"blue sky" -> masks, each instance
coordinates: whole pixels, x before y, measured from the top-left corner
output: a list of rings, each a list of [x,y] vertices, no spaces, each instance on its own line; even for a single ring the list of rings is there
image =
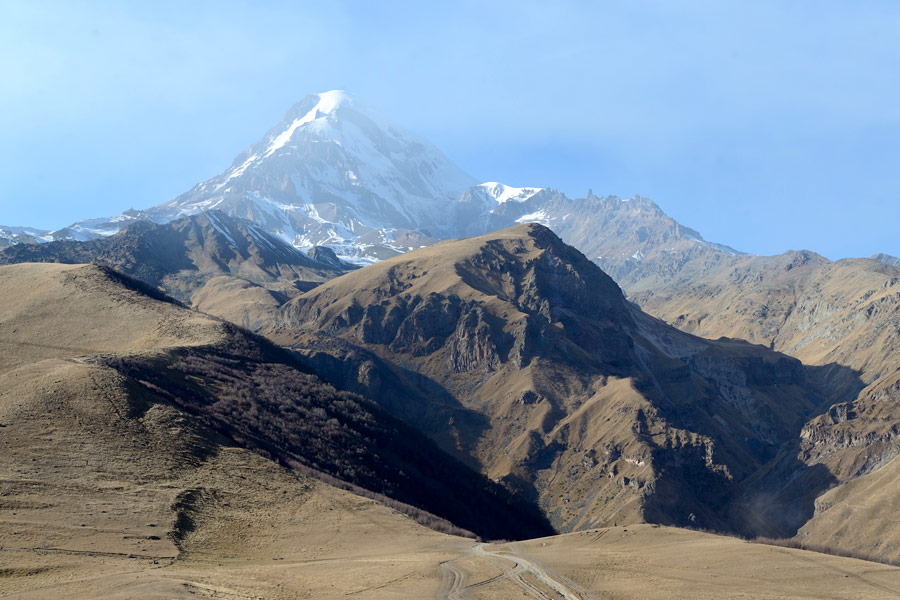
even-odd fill
[[[834,258],[900,251],[900,3],[815,1],[547,2],[50,2],[5,0],[0,11],[0,224],[59,228],[75,220],[160,204],[226,168],[237,154],[256,140],[305,94],[344,88],[431,141],[476,178],[518,185],[553,186],[574,196],[586,193],[646,196],[709,239],[765,255],[804,247]]]

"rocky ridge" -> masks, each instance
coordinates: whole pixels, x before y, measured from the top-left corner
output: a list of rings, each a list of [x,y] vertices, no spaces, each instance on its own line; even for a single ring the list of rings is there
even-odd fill
[[[821,380],[792,358],[736,340],[705,341],[668,327],[627,303],[619,287],[587,258],[541,225],[525,224],[478,238],[443,243],[373,265],[326,283],[286,303],[276,326],[264,332],[273,340],[297,350],[328,379],[340,387],[362,391],[498,481],[538,501],[558,529],[569,530],[622,522],[653,521],[748,533],[800,527],[801,514],[782,519],[750,500],[776,481],[754,477],[789,444],[793,444],[804,421],[838,399],[830,396],[831,384],[853,376],[841,371]]]
[[[900,370],[896,358],[900,349],[900,268],[872,259],[847,259],[833,262],[809,251],[792,251],[776,257],[746,257],[690,283],[635,295],[635,300],[647,310],[683,330],[707,337],[732,336],[763,344],[826,370],[840,368],[858,373],[855,383],[843,392],[849,398],[803,425],[794,456],[805,464],[821,468],[837,484],[849,485],[858,478],[886,478],[875,473],[891,464],[900,452],[897,434],[900,429],[896,383]],[[869,518],[882,514],[880,527],[885,536],[894,536],[886,504],[876,505],[856,498],[848,491],[828,493],[845,501],[817,500],[816,517],[801,530],[803,535],[818,542],[850,547],[873,540],[855,542],[851,536],[835,534],[835,523],[864,518],[852,507],[868,505]],[[874,540],[885,557],[898,556],[900,549]],[[848,490],[868,489],[863,483],[853,484]]]

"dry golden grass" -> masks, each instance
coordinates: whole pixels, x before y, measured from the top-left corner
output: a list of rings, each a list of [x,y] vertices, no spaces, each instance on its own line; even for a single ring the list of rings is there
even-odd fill
[[[894,598],[900,589],[900,569],[855,560],[758,545],[694,532],[645,526],[600,530],[513,544],[482,545],[429,530],[385,506],[287,471],[268,460],[232,444],[171,405],[157,401],[114,370],[83,359],[93,352],[154,352],[164,347],[215,342],[222,333],[221,323],[123,288],[102,269],[83,267],[27,266],[0,269],[0,332],[13,343],[3,354],[0,376],[0,597],[28,599],[223,598],[227,599],[362,598],[560,598],[702,598]],[[24,283],[11,269],[28,276]]]
[[[122,287],[105,269],[89,266],[20,265],[0,268],[0,330],[8,342],[0,374],[0,595],[20,598],[173,598],[178,597],[287,598],[328,596],[338,580],[347,589],[363,593],[401,579],[392,589],[413,599],[436,588],[439,577],[434,566],[457,540],[421,527],[408,518],[380,504],[287,471],[271,461],[237,447],[170,404],[160,402],[115,370],[84,360],[89,353],[154,352],[163,347],[208,344],[221,340],[222,323]]]
[[[197,313],[190,313],[175,305],[153,300],[142,293],[122,286],[108,269],[90,265],[23,264],[0,267],[0,349],[0,372],[15,366],[49,358],[120,352],[150,351],[173,346],[190,346],[214,344],[222,339],[222,324]]]
[[[644,599],[692,598],[699,599],[792,598],[801,599],[896,598],[900,593],[900,568],[858,560],[747,542],[741,540],[672,528],[638,525],[582,532],[512,544],[513,549],[540,562],[560,576],[566,578],[595,598]]]
[[[287,297],[262,286],[245,280],[223,275],[212,278],[191,295],[191,306],[199,311],[219,317],[251,330],[256,330],[274,319],[278,309]],[[295,294],[300,293],[294,289]]]

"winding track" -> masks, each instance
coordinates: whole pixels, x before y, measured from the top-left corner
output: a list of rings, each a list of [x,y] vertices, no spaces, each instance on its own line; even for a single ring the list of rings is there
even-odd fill
[[[472,597],[465,592],[467,588],[466,583],[468,575],[466,571],[454,563],[466,558],[471,555],[467,554],[466,556],[439,564],[439,570],[442,575],[442,584],[437,596],[440,600],[468,600]]]
[[[561,581],[547,572],[542,566],[520,555],[514,550],[508,547],[502,551],[487,550],[482,542],[472,546],[464,555],[458,558],[440,563],[438,568],[442,575],[442,585],[436,597],[441,600],[472,600],[469,590],[489,585],[502,580],[507,580],[524,591],[530,596],[539,600],[586,600]],[[480,559],[494,562],[501,570],[502,574],[467,586],[468,574],[458,563],[471,559]]]

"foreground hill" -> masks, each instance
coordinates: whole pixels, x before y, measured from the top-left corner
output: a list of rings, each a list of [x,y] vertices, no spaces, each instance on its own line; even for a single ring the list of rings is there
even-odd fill
[[[646,315],[627,302],[618,286],[593,263],[542,225],[527,224],[482,237],[442,243],[367,267],[330,281],[287,303],[269,336],[306,354],[309,363],[336,385],[370,394],[391,412],[427,432],[445,448],[479,465],[489,476],[538,501],[556,527],[567,530],[643,521],[699,526],[746,533],[795,531],[812,513],[812,499],[829,481],[799,464],[770,472],[764,467],[796,444],[802,423],[846,397],[839,390],[853,386],[853,374],[841,369],[811,373],[799,361],[761,347],[729,340],[709,341],[687,335]],[[789,498],[778,496],[777,489],[798,477],[809,485]]]
[[[899,570],[895,567],[803,551],[752,543],[740,540],[671,528],[640,525],[581,532],[508,545],[511,552],[528,558],[559,578],[573,583],[581,593],[578,598],[665,599],[673,598],[710,599],[785,598],[808,599],[893,598],[900,594]]]
[[[134,444],[160,452],[159,464],[188,462],[199,467],[222,446],[247,448],[297,473],[316,473],[428,511],[488,537],[515,537],[551,531],[533,509],[510,500],[507,493],[441,452],[426,438],[360,397],[336,390],[300,368],[288,353],[238,328],[175,305],[148,287],[104,267],[43,264],[0,266],[0,341],[5,349],[0,360],[3,398],[0,408],[0,436],[8,469],[26,461],[19,489],[26,492],[36,485],[56,485],[56,474],[46,466],[59,459],[71,470],[87,465],[85,477],[94,481],[77,485],[104,487],[124,478],[133,483],[145,480],[143,458],[127,454]],[[130,474],[106,474],[107,461],[94,456],[90,446],[57,441],[83,438],[88,442],[96,436],[119,439],[121,460],[131,465]],[[61,456],[38,460],[35,440],[54,441],[53,450]],[[139,433],[146,428],[156,431],[152,440]],[[19,503],[18,492],[6,500]]]
[[[334,558],[345,557],[358,588],[379,587],[404,574],[403,566],[389,572],[372,566],[372,560],[401,565],[414,559],[428,562],[420,581],[409,580],[410,597],[427,597],[437,585],[436,562],[452,558],[453,538],[426,528],[380,503],[331,487],[318,479],[294,472],[246,449],[112,369],[80,359],[49,358],[0,373],[0,561],[0,596],[18,598],[116,599],[217,597],[230,599],[324,597],[334,589],[327,579]],[[319,570],[281,575],[271,567],[284,565],[285,556],[294,563],[322,560]]]
[[[375,599],[474,598],[489,600],[530,597],[547,599],[590,600],[595,598],[648,599],[856,599],[877,600],[895,598],[900,590],[900,569],[864,561],[761,545],[697,532],[652,526],[602,529],[511,544],[479,544],[424,529],[377,504],[315,483],[300,496],[279,500],[290,488],[277,478],[260,482],[258,472],[232,461],[222,466],[233,469],[247,491],[273,500],[262,510],[256,503],[243,503],[200,525],[203,542],[177,560],[86,551],[53,552],[0,549],[4,567],[0,593],[22,600],[62,597],[78,600],[122,600],[130,598],[222,598],[233,600],[366,597]],[[232,504],[240,492],[239,486],[226,498]]]

